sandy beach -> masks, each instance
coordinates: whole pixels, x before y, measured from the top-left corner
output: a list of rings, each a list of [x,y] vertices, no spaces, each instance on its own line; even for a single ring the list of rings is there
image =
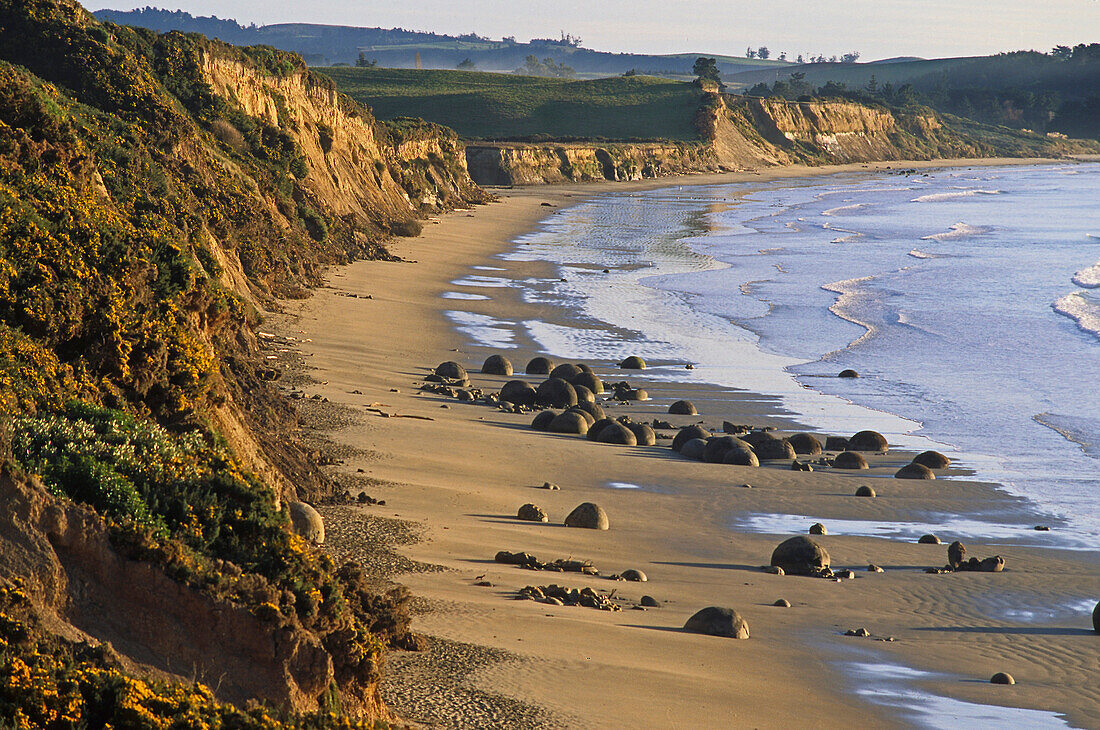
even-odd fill
[[[829,519],[910,520],[917,512],[962,513],[1019,506],[992,485],[964,481],[874,479],[877,499],[852,496],[868,478],[892,474],[913,456],[901,453],[870,457],[870,471],[791,471],[788,463],[751,468],[687,461],[661,441],[654,447],[614,446],[531,430],[531,417],[421,391],[424,376],[441,361],[454,360],[468,368],[473,387],[495,392],[509,378],[479,374],[492,348],[471,347],[443,316],[450,282],[505,250],[553,211],[595,194],[657,187],[739,182],[873,169],[949,166],[942,161],[774,170],[629,183],[494,190],[499,201],[428,222],[421,237],[393,241],[390,249],[405,262],[360,262],[331,271],[327,286],[273,318],[282,333],[300,338],[310,382],[302,390],[356,414],[326,437],[353,450],[338,470],[370,479],[368,493],[387,504],[347,508],[342,519],[394,518],[411,523],[420,540],[397,550],[411,560],[443,567],[396,577],[423,600],[414,626],[450,667],[435,696],[404,687],[387,698],[395,712],[411,720],[448,726],[647,727],[894,727],[914,724],[920,711],[949,712],[929,696],[1059,713],[1075,726],[1100,726],[1099,638],[1085,612],[1051,622],[1014,620],[1013,607],[1055,606],[1085,590],[1100,599],[1100,568],[1094,552],[967,543],[971,556],[1003,555],[1008,565],[1003,573],[926,574],[923,568],[944,566],[947,548],[913,541],[827,535],[816,538],[831,554],[833,569],[853,569],[856,578],[838,581],[761,573],[782,535],[739,533],[730,524],[737,514],[806,514],[828,525]],[[721,428],[722,421],[797,430],[798,414],[779,413],[767,395],[647,381],[644,371],[621,371],[609,362],[588,362],[604,381],[627,380],[650,391],[653,401],[608,408],[608,415]],[[614,593],[623,610],[611,612],[515,599],[519,588],[554,584]],[[750,625],[751,638],[744,641],[691,634],[680,629],[692,613],[711,605],[735,607]],[[500,550],[529,552],[545,561],[561,558],[591,559],[601,575],[531,571],[492,561]],[[534,320],[557,315],[519,299],[514,289],[495,289],[476,311]],[[588,500],[600,504],[610,517],[609,531],[565,528],[561,521],[573,507]],[[896,694],[884,669],[867,665],[893,665],[924,672],[903,683],[917,709],[862,693]],[[520,377],[538,384],[542,377],[520,375],[534,352],[521,348],[504,351]],[[520,522],[515,511],[529,501],[547,510],[549,523]],[[667,404],[686,397],[700,406],[700,416],[667,416]],[[610,581],[608,577],[628,569],[644,570],[648,583]],[[431,687],[433,672],[421,665],[408,679]],[[1015,686],[990,685],[989,676],[1002,671],[1014,675]],[[393,668],[412,668],[417,659],[401,654],[390,659]],[[329,541],[356,540],[356,530],[332,530]],[[635,610],[642,595],[653,596],[661,607]],[[871,637],[845,637],[844,631],[862,627]],[[963,167],[1007,162],[963,160]]]

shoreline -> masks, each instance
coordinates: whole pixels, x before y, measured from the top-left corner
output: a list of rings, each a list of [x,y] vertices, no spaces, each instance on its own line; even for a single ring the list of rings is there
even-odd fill
[[[416,629],[447,639],[485,645],[525,657],[475,674],[477,687],[531,701],[561,717],[583,717],[595,724],[693,725],[715,722],[777,726],[814,717],[824,724],[897,722],[900,716],[855,695],[831,692],[838,682],[854,691],[853,680],[835,666],[848,647],[838,634],[859,624],[898,640],[873,645],[876,654],[926,671],[947,655],[955,676],[984,680],[995,671],[1011,671],[1019,680],[1012,703],[1045,709],[1062,705],[1081,723],[1100,703],[1094,692],[1071,702],[1072,677],[1087,669],[1076,656],[1052,664],[1065,680],[1063,693],[1054,692],[1051,666],[1018,656],[1003,618],[1000,634],[954,631],[943,623],[975,624],[989,595],[1023,590],[1048,599],[1082,579],[1097,583],[1096,567],[1049,549],[1003,547],[1012,574],[935,576],[915,575],[915,565],[943,565],[943,549],[878,538],[828,536],[821,539],[840,567],[866,566],[868,556],[889,569],[885,575],[862,574],[842,586],[813,579],[762,575],[758,570],[781,537],[735,532],[725,515],[820,509],[894,521],[915,505],[937,503],[948,513],[997,494],[989,485],[951,481],[952,499],[929,494],[928,484],[892,484],[892,498],[853,502],[851,475],[731,467],[717,476],[713,467],[670,458],[667,453],[608,446],[529,430],[530,419],[416,392],[417,378],[443,359],[457,359],[470,369],[475,387],[503,381],[475,374],[485,349],[468,347],[442,314],[449,282],[485,264],[548,216],[546,202],[563,207],[606,192],[766,180],[919,166],[903,163],[775,170],[776,176],[740,173],[603,184],[511,189],[501,203],[450,215],[417,239],[398,241],[393,251],[421,264],[362,262],[331,272],[329,288],[295,307],[325,384],[309,388],[337,403],[424,416],[435,420],[370,418],[330,436],[335,440],[372,449],[374,457],[347,461],[377,479],[401,484],[379,493],[389,504],[369,513],[411,520],[426,527],[429,540],[401,551],[410,558],[450,567],[448,572],[405,576],[414,593],[458,608],[421,617]],[[522,585],[552,582],[612,590],[636,600],[642,591],[672,603],[647,612],[610,613],[508,600]],[[592,558],[604,574],[640,567],[652,578],[647,585],[524,571],[490,562],[494,552],[525,549],[545,560],[569,556]],[[749,620],[754,639],[738,643],[674,631],[696,607],[733,605]],[[553,527],[574,503],[596,500],[611,514],[612,531],[597,534]],[[1006,695],[987,685],[942,678],[923,682],[942,695],[993,704]],[[760,407],[768,399],[746,392],[734,399],[716,395],[752,423],[767,421]],[[525,501],[536,501],[551,511],[551,525],[521,523],[511,517]],[[678,493],[608,489],[607,481],[677,484]],[[647,707],[615,692],[625,684],[636,687]],[[752,667],[751,677],[727,677],[731,662]],[[768,707],[745,708],[745,696],[770,697]],[[1054,634],[1062,655],[1080,637]],[[562,483],[561,492],[531,491],[544,480]],[[532,352],[504,352],[521,368]],[[822,678],[821,686],[806,688],[807,667]],[[784,594],[796,609],[767,605]],[[678,395],[687,389],[665,382],[658,388]],[[978,540],[970,548],[980,556],[993,552]],[[488,576],[493,588],[473,586],[479,574]],[[754,490],[730,490],[745,479],[754,482]],[[371,300],[325,294],[369,293]],[[964,168],[996,162],[962,160]],[[912,615],[914,601],[929,612]],[[951,160],[918,167],[949,167]],[[606,379],[624,377],[598,368]]]

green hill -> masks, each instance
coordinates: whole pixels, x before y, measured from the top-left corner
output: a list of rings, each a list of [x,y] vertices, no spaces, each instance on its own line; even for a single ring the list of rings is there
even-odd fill
[[[643,76],[619,77],[580,81],[502,74],[457,71],[362,68],[327,68],[322,72],[334,80],[340,90],[371,109],[381,120],[414,115],[451,127],[468,139],[504,139],[537,137],[630,140],[693,140],[698,137],[691,123],[702,98],[699,89],[691,84]]]

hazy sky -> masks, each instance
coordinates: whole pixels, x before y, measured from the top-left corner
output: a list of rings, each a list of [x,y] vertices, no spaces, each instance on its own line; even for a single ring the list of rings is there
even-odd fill
[[[363,26],[395,27],[455,34],[473,32],[494,38],[511,35],[524,42],[532,37],[557,37],[563,31],[582,38],[586,47],[602,50],[651,53],[700,52],[742,55],[747,46],[767,45],[776,57],[784,49],[793,58],[801,53],[833,55],[849,51],[861,51],[863,60],[906,55],[929,57],[971,55],[1022,49],[1048,50],[1055,45],[1100,42],[1100,0],[689,0],[556,0],[552,2],[529,0],[425,0],[400,2],[372,0],[329,0],[325,2],[287,2],[283,0],[178,0],[156,6],[252,23],[306,22]],[[156,5],[155,0],[103,1],[87,3],[90,8],[130,9],[140,5]]]

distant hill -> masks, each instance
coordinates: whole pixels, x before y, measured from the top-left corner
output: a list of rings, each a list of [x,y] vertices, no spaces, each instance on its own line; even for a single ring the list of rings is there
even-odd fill
[[[173,30],[198,33],[238,45],[264,44],[300,54],[310,66],[327,66],[337,64],[354,65],[362,52],[366,59],[388,68],[416,68],[418,54],[423,67],[431,69],[453,69],[468,59],[478,70],[510,72],[522,66],[529,55],[567,65],[582,75],[618,75],[631,70],[644,74],[689,77],[694,59],[701,55],[716,58],[722,74],[732,74],[751,69],[780,68],[792,65],[786,62],[697,53],[658,55],[613,53],[581,48],[575,39],[545,39],[522,43],[510,39],[495,41],[472,34],[458,36],[394,29],[305,24],[241,25],[235,21],[210,16],[196,17],[184,12],[147,8],[130,11],[101,10],[94,13],[102,21],[147,28],[163,33]]]

